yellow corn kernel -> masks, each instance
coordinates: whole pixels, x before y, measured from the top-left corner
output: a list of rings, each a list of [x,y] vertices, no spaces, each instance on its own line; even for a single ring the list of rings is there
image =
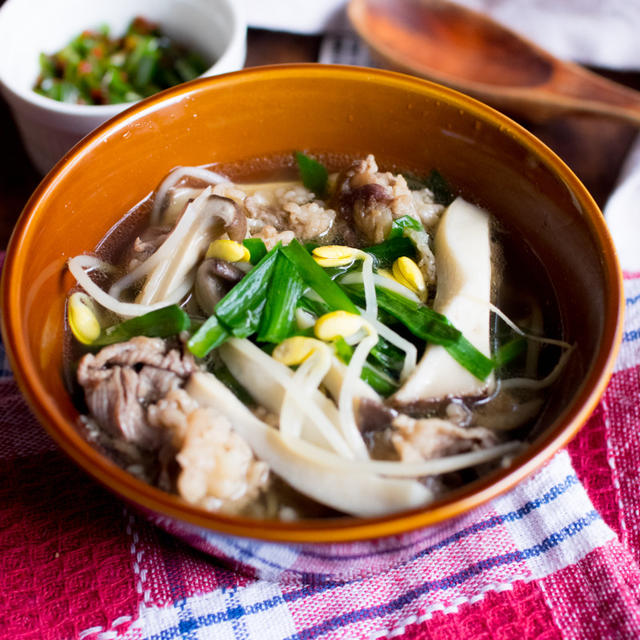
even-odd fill
[[[331,341],[341,337],[348,337],[353,335],[363,328],[365,328],[366,322],[361,316],[340,310],[322,315],[316,322],[314,332],[317,338],[324,341]]]
[[[91,344],[99,337],[101,330],[100,324],[92,308],[92,303],[90,298],[85,294],[77,292],[70,296],[68,303],[68,319],[69,325],[74,336],[78,341],[84,344]]]
[[[426,286],[423,274],[417,264],[411,259],[403,255],[395,261],[392,268],[392,272],[395,279],[401,284],[413,291],[423,300],[426,293]]]
[[[217,239],[210,244],[206,254],[206,258],[215,258],[224,260],[230,262],[250,262],[250,251],[242,244],[229,239]]]
[[[302,336],[295,336],[286,339],[275,347],[272,353],[272,357],[276,360],[288,366],[298,365],[307,359],[322,343],[313,338]]]
[[[327,245],[318,247],[313,250],[312,254],[316,262],[323,267],[332,267],[345,266],[351,263],[355,260],[360,257],[360,251],[351,247],[340,245]]]

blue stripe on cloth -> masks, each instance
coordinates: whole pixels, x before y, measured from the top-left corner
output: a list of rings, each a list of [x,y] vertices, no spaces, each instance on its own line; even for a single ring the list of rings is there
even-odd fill
[[[628,306],[634,305],[640,301],[640,294],[637,295],[631,298],[626,298],[624,303]]]
[[[625,332],[624,331],[623,338],[622,342],[632,342],[637,340],[640,339],[640,330],[633,330]]]
[[[285,640],[312,640],[325,633],[350,624],[373,618],[386,616],[406,606],[419,597],[431,591],[443,590],[457,586],[487,570],[538,556],[554,548],[563,541],[572,537],[600,518],[598,512],[594,510],[546,538],[540,543],[530,548],[501,555],[490,557],[469,566],[457,573],[438,580],[426,582],[416,588],[389,602],[379,605],[353,611],[333,618],[322,623],[306,629]]]
[[[375,606],[353,610],[309,627],[290,636],[285,640],[313,640],[324,634],[357,622],[387,616],[394,613],[430,592],[442,591],[457,587],[487,571],[519,562],[545,554],[584,530],[593,523],[601,519],[597,511],[591,510],[581,517],[545,538],[539,543],[527,548],[489,557],[472,564],[457,572],[435,580],[426,581],[409,590],[401,596]],[[145,640],[169,640],[182,637],[191,638],[194,631],[226,623],[233,626],[234,637],[240,640],[247,640],[250,635],[243,635],[247,628],[233,625],[245,617],[255,615],[261,617],[278,607],[300,597],[311,596],[329,587],[324,584],[320,589],[311,587],[295,592],[296,597],[292,599],[291,594],[277,595],[253,604],[242,606],[237,599],[229,599],[225,605],[225,609],[203,615],[193,615],[189,617],[180,617],[180,622],[167,627],[152,636],[147,636]]]
[[[227,610],[227,614],[231,620],[231,624],[236,640],[249,640],[250,636],[248,630],[244,617],[246,617],[246,612],[241,604],[238,596],[237,589],[232,589],[227,592],[231,606]]]
[[[474,534],[490,529],[505,523],[519,520],[544,505],[551,503],[575,485],[580,484],[576,474],[569,474],[564,480],[550,488],[547,492],[540,497],[527,502],[516,510],[502,514],[498,514],[487,519],[473,524],[458,531],[431,546],[425,548],[407,562],[413,561],[418,558],[423,557]],[[290,567],[284,567],[270,559],[257,553],[252,549],[250,544],[228,541],[229,546],[240,552],[242,562],[242,556],[250,557],[261,562],[265,565],[281,571],[286,571],[299,574],[303,578],[309,581],[323,581],[334,582],[328,574],[296,570]],[[415,542],[375,551],[365,554],[341,555],[331,555],[318,552],[304,551],[302,555],[329,561],[341,562],[379,555],[394,553],[415,545]]]

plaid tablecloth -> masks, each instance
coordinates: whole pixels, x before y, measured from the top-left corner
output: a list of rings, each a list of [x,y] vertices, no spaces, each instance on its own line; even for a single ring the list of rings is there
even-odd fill
[[[148,523],[91,480],[58,451],[30,413],[11,376],[2,352],[0,358],[0,637],[15,639],[172,639],[297,640],[323,638],[481,639],[640,638],[640,503],[638,473],[640,454],[640,273],[625,276],[627,311],[624,340],[615,372],[603,400],[576,439],[536,474],[507,494],[460,519],[410,561],[389,572],[352,582],[311,585],[258,580],[238,575]],[[269,545],[238,546],[238,553],[250,553],[264,563],[287,562],[271,555]]]

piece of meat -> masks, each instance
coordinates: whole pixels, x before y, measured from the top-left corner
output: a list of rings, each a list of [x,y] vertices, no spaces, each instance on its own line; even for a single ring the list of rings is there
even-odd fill
[[[269,469],[266,463],[256,460],[246,441],[233,430],[228,419],[209,408],[198,408],[186,415],[186,428],[182,445],[176,457],[182,469],[178,477],[177,486],[179,494],[190,503],[199,505],[209,510],[230,513],[236,513],[256,497],[266,487]]]
[[[96,354],[86,354],[80,361],[77,374],[78,383],[83,387],[89,412],[109,434],[149,450],[162,446],[163,434],[147,422],[146,407],[165,396],[169,391],[181,387],[197,366],[191,354],[183,355],[180,350],[169,347],[163,339],[139,336],[123,343],[119,343],[105,347]]]
[[[362,432],[375,431],[382,431],[391,428],[394,419],[398,416],[398,412],[394,409],[385,405],[378,401],[367,398],[360,398],[358,405],[357,423],[359,428]]]
[[[465,428],[457,426],[449,421],[437,418],[429,418],[415,419],[401,413],[393,422],[394,432],[390,438],[402,461],[417,462],[439,457],[485,448],[497,444],[496,436],[490,431],[483,427],[477,427]]]
[[[411,191],[411,195],[413,200],[413,204],[417,215],[426,230],[431,232],[435,227],[445,209],[444,205],[436,203],[432,191],[425,187],[424,189]]]
[[[393,220],[403,216],[410,216],[432,227],[443,207],[433,204],[432,193],[427,188],[416,193],[410,190],[403,175],[379,171],[374,157],[370,154],[366,159],[357,162],[339,176],[335,195],[336,207],[341,217],[348,222],[351,220],[367,244],[378,244],[388,236]]]
[[[137,236],[131,248],[125,261],[127,265],[127,270],[131,271],[148,259],[162,244],[166,239],[170,233],[170,229],[166,227],[152,227],[147,228],[140,236]]]
[[[339,176],[334,199],[341,218],[348,224],[352,222],[367,244],[376,244],[382,242],[389,233],[393,219],[402,215],[411,215],[412,199],[404,178],[388,173],[380,173],[373,156],[369,155],[366,159],[357,162]]]
[[[286,228],[287,216],[281,207],[274,205],[273,194],[259,191],[243,200],[248,218],[261,222],[263,226],[268,226],[272,227],[277,231]]]
[[[284,211],[289,215],[289,225],[298,239],[305,241],[317,239],[327,236],[333,225],[336,214],[332,209],[327,209],[315,202],[307,203],[302,205],[295,202],[289,202],[284,205]]]
[[[253,237],[262,239],[267,250],[273,249],[279,241],[284,246],[289,244],[295,237],[294,231],[288,230],[278,232],[277,229],[270,225],[267,225],[251,236]]]

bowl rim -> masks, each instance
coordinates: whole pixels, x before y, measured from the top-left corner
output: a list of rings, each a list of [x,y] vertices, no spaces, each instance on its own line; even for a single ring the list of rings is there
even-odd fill
[[[623,280],[614,245],[601,212],[590,194],[567,165],[541,141],[508,117],[471,97],[429,81],[400,73],[377,69],[310,63],[256,67],[217,76],[198,79],[175,87],[136,103],[100,126],[68,152],[40,183],[27,203],[16,225],[7,250],[0,287],[3,340],[15,379],[30,407],[51,437],[82,469],[117,495],[139,507],[213,532],[282,543],[330,543],[356,541],[401,534],[438,524],[468,511],[507,491],[540,468],[577,433],[597,405],[610,379],[622,338],[624,306]],[[64,419],[39,379],[34,363],[27,358],[22,331],[15,274],[19,273],[21,249],[28,239],[32,214],[44,203],[59,179],[96,146],[104,134],[144,115],[146,109],[161,108],[158,103],[175,101],[192,94],[254,81],[324,78],[372,82],[433,96],[469,113],[492,127],[499,128],[538,158],[571,192],[585,213],[584,219],[597,243],[610,258],[602,262],[605,279],[609,286],[600,348],[573,401],[557,419],[557,428],[537,440],[515,459],[514,464],[449,494],[426,507],[375,518],[349,518],[288,522],[219,515],[188,504],[178,497],[146,484],[115,465],[83,439],[75,427]]]
[[[35,107],[63,116],[77,117],[108,118],[134,105],[139,104],[142,100],[131,102],[112,103],[103,105],[86,105],[61,102],[37,93],[31,88],[26,89],[11,82],[7,82],[5,78],[0,75],[0,87],[10,94]],[[197,79],[216,74],[218,69],[224,68],[228,63],[228,59],[233,57],[238,49],[242,47],[246,36],[247,25],[244,7],[244,3],[233,0],[215,0],[224,4],[228,11],[231,19],[230,37],[226,47],[216,61],[205,70]],[[12,4],[22,0],[6,0],[0,8],[0,23],[10,4]]]

